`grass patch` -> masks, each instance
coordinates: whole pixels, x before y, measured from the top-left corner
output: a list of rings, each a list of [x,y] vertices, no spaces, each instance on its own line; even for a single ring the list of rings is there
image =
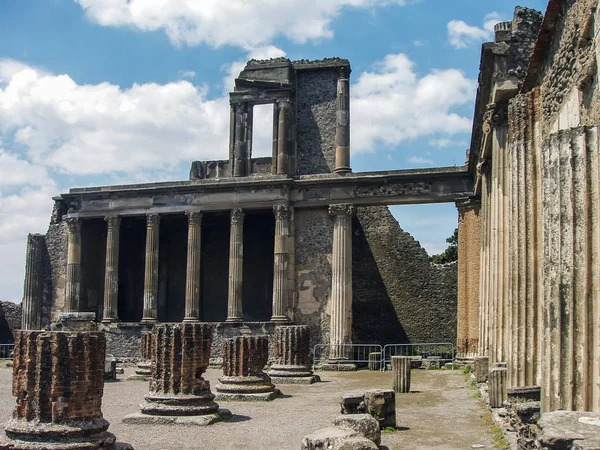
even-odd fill
[[[462,370],[463,375],[468,376],[470,376],[471,370],[471,366],[470,364],[466,364],[464,368]]]
[[[486,409],[482,417],[483,420],[486,426],[488,426],[492,432],[493,438],[492,437],[494,447],[501,450],[510,450],[510,445],[506,440],[503,432],[501,428],[495,424],[492,418],[491,412]]]
[[[474,393],[474,395],[473,393],[474,398],[481,398],[482,396],[481,392],[478,388]]]
[[[380,430],[383,432],[390,433],[392,433],[400,431],[400,428],[395,426],[387,426]]]

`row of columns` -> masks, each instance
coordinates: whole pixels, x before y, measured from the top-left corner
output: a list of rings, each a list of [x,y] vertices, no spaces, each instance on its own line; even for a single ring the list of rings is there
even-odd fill
[[[330,344],[335,345],[351,343],[352,331],[352,217],[355,207],[350,204],[338,204],[329,206],[329,212],[334,218],[333,234]],[[294,209],[287,205],[276,205],[274,209],[275,219],[274,269],[272,322],[289,322],[288,307],[294,295],[295,285],[293,272],[295,268],[294,260],[295,252],[294,236],[295,222]],[[188,220],[188,235],[185,310],[185,322],[198,321],[200,316],[201,221],[203,215],[199,210],[186,213]],[[235,208],[231,213],[228,306],[227,322],[238,322],[243,320],[242,307],[243,262],[243,232],[244,210]],[[146,215],[147,230],[146,237],[145,272],[142,322],[157,322],[159,241],[160,216],[154,212]],[[107,224],[107,239],[103,322],[108,323],[118,320],[118,302],[119,244],[120,216],[105,217]],[[78,312],[81,284],[81,220],[76,218],[66,218],[68,234],[67,282],[65,312]]]

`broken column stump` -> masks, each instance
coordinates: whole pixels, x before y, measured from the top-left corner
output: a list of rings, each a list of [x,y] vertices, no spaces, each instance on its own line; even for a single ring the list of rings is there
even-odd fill
[[[232,414],[227,410],[220,410],[210,389],[210,383],[202,377],[208,367],[213,334],[213,325],[200,323],[182,323],[180,324],[156,324],[152,331],[152,374],[149,391],[141,405],[141,412],[128,415],[122,421],[128,424],[167,424],[208,425],[228,417]]]
[[[282,394],[271,382],[271,378],[263,370],[268,360],[268,336],[239,336],[233,338],[225,339],[223,343],[223,376],[219,378],[220,383],[215,387],[218,400],[254,401],[258,400],[270,401]]]
[[[309,327],[305,325],[297,325],[293,326],[279,326],[275,328],[274,339],[274,363],[268,373],[272,383],[279,384],[311,384],[320,380],[318,376],[314,375],[311,369],[309,360],[310,348],[309,342],[310,338],[310,334]]]
[[[394,390],[373,389],[365,391],[364,396],[364,404],[367,413],[372,415],[379,422],[381,429],[389,426],[396,427],[396,415],[395,394]]]
[[[411,376],[411,356],[393,356],[391,359],[393,375],[393,388],[396,393],[406,393],[410,392]]]
[[[474,362],[474,371],[475,379],[476,383],[483,383],[488,381],[489,365],[489,357],[485,356],[480,357],[475,357]]]
[[[15,351],[13,367],[13,394],[16,398],[16,406],[13,412],[13,418],[4,425],[6,436],[0,438],[0,449],[48,449],[115,449],[115,436],[107,430],[110,423],[103,418],[101,407],[104,384],[105,335],[99,332],[26,331],[16,330],[15,335]],[[118,449],[132,448],[126,444],[119,444]]]
[[[507,367],[494,367],[490,369],[488,377],[488,387],[490,407],[497,408],[501,408],[507,397],[507,388],[506,384],[507,374]]]
[[[368,356],[368,370],[373,371],[379,371],[381,368],[382,361],[381,360],[381,352],[371,352]]]
[[[153,343],[151,331],[141,332],[140,341],[140,353],[142,360],[136,364],[135,374],[128,377],[128,380],[141,380],[146,381],[150,379],[152,375],[151,364]]]

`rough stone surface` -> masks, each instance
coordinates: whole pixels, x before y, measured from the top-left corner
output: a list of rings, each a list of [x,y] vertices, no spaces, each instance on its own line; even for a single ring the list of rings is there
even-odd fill
[[[274,361],[268,373],[273,383],[294,384],[310,384],[318,381],[318,377],[314,375],[310,367],[309,355],[310,351],[309,342],[310,337],[308,326],[280,326],[275,329],[274,344]]]
[[[391,360],[393,376],[393,387],[395,392],[400,393],[406,393],[410,392],[411,378],[411,357],[407,356],[393,356]]]
[[[65,298],[66,277],[67,265],[67,234],[66,225],[62,220],[60,213],[52,216],[57,218],[52,221],[46,234],[46,242],[49,258],[49,262],[47,278],[47,282],[44,289],[44,301],[42,307],[42,326],[46,325],[53,321],[57,321],[59,313],[63,310]],[[54,212],[60,209],[57,201]]]
[[[381,432],[379,422],[374,417],[369,414],[346,414],[335,417],[332,422],[333,426],[338,426],[352,429],[360,433],[379,446],[381,442]]]
[[[489,357],[484,356],[482,357],[476,357],[474,361],[474,369],[475,381],[478,383],[482,383],[487,382],[488,378],[489,370]]]
[[[21,328],[21,318],[22,312],[21,305],[11,302],[0,301],[0,344],[8,344],[14,342],[13,332],[16,330]]]
[[[366,412],[366,409],[364,401],[364,393],[348,393],[342,395],[341,404],[341,414],[361,414]]]
[[[396,427],[396,410],[395,393],[393,390],[371,389],[364,392],[364,401],[366,412],[373,416],[379,423],[381,428],[389,426]]]
[[[537,441],[540,448],[546,450],[579,449],[584,449],[591,450],[600,448],[600,414],[588,412],[553,411],[553,412],[544,413],[538,423],[540,430]]]
[[[329,427],[317,431],[302,438],[301,450],[370,450],[379,448],[373,442],[365,437],[360,433],[352,429],[343,427]]]

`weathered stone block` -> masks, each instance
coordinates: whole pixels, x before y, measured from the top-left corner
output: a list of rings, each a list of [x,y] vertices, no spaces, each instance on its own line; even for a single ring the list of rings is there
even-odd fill
[[[567,449],[592,450],[600,448],[600,414],[588,412],[574,411],[555,411],[544,413],[538,423],[539,431],[537,441],[539,448],[546,450],[560,450]]]
[[[348,393],[342,395],[341,406],[341,414],[361,414],[366,412],[364,401],[364,393]]]
[[[319,430],[302,438],[301,450],[377,450],[378,446],[358,432],[349,428],[341,427],[331,427]]]
[[[488,378],[489,396],[489,402],[491,407],[496,408],[501,408],[507,397],[506,391],[507,367],[495,367],[490,370]]]
[[[482,383],[487,382],[488,378],[489,370],[489,357],[484,356],[482,357],[476,357],[474,360],[474,369],[475,381],[478,383]]]
[[[369,414],[346,414],[335,417],[332,422],[333,425],[352,429],[360,433],[377,445],[380,445],[381,441],[381,433],[379,423],[374,417]]]
[[[395,392],[391,390],[374,389],[365,391],[364,396],[364,401],[366,412],[372,415],[379,423],[381,428],[388,426],[396,426]]]
[[[381,352],[370,352],[368,358],[369,358],[368,365],[368,369],[372,371],[377,371],[381,369]]]
[[[541,386],[523,386],[521,387],[507,388],[507,400],[513,403],[528,402],[539,402],[541,399]]]
[[[311,384],[319,380],[319,377],[315,376],[310,367],[309,357],[310,351],[310,334],[309,327],[305,325],[297,325],[293,326],[280,326],[276,327],[274,337],[274,362],[269,373],[272,383],[293,384]]]

